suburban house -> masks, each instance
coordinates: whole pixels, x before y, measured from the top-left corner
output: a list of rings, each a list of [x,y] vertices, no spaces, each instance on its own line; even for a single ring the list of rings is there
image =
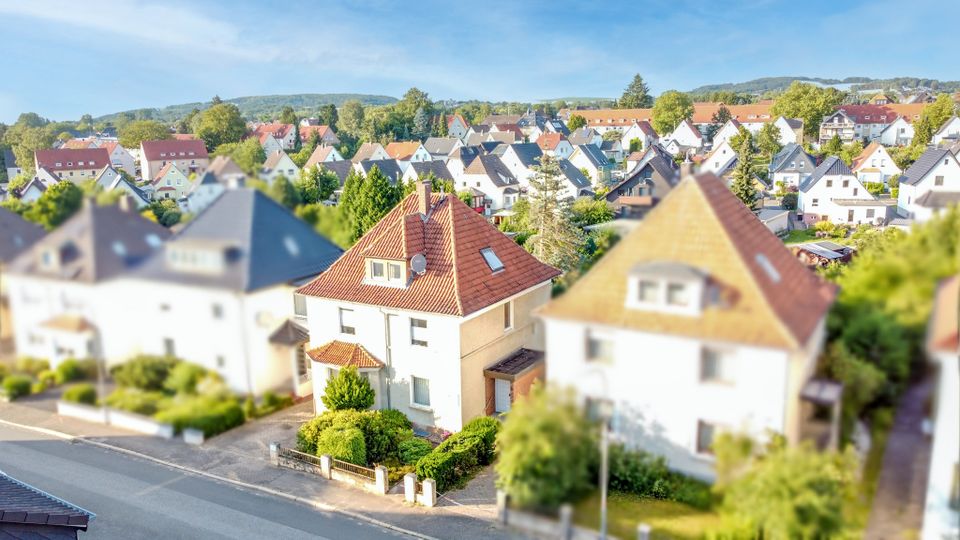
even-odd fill
[[[451,174],[444,161],[430,160],[432,161],[415,162],[411,162],[402,176],[402,181],[406,184],[412,182],[416,183],[428,179],[431,175],[441,181],[446,181],[451,183],[451,185],[455,185],[455,179]]]
[[[566,159],[572,154],[573,148],[569,141],[560,133],[544,133],[536,140],[536,144],[539,145],[543,153],[559,158]]]
[[[283,145],[279,140],[274,137],[272,133],[266,132],[258,134],[258,137],[260,144],[263,149],[265,154],[268,155],[279,151],[283,151]]]
[[[960,118],[953,116],[944,123],[937,132],[932,135],[931,143],[938,146],[942,144],[952,144],[960,141]]]
[[[322,169],[334,173],[338,178],[342,189],[348,175],[355,170],[354,165],[351,161],[347,160],[340,161],[326,162],[319,165]]]
[[[188,176],[192,174],[202,175],[210,164],[209,156],[203,141],[194,139],[181,140],[175,139],[156,141],[142,141],[141,146],[141,176],[143,180],[148,181],[154,180],[162,168],[169,163],[175,164],[178,169]]]
[[[247,175],[232,158],[225,156],[217,156],[210,164],[207,170],[215,175],[218,181],[229,187],[242,187],[246,180]]]
[[[712,141],[714,147],[740,134],[741,124],[735,119],[732,118],[724,123],[714,134]]]
[[[385,151],[390,159],[396,160],[404,171],[407,167],[411,162],[422,162],[432,160],[432,156],[419,141],[406,141],[404,142],[391,142],[385,147]]]
[[[357,150],[352,159],[355,164],[365,160],[384,160],[391,159],[380,143],[372,142],[374,143],[364,142]]]
[[[679,180],[679,168],[668,153],[656,143],[645,152],[643,157],[637,164],[619,183],[615,184],[605,196],[606,201],[611,204],[619,217],[632,218],[640,218],[672,190]]]
[[[790,443],[813,438],[823,447],[837,447],[842,386],[816,377],[816,365],[825,341],[825,320],[836,290],[801,265],[775,236],[711,172],[686,177],[647,216],[571,288],[539,311],[545,330],[548,385],[574,389],[590,409],[607,409],[614,439],[664,457],[670,468],[708,481],[714,478],[712,444],[719,432],[737,432],[765,441],[771,432],[783,434]]]
[[[622,130],[622,135],[620,139],[621,145],[624,153],[632,151],[645,151],[651,145],[658,142],[659,137],[652,125],[647,121],[638,121],[631,124]],[[638,144],[634,145],[634,141],[638,141]]]
[[[874,140],[852,161],[851,171],[864,183],[870,182],[886,184],[891,177],[901,174],[902,170],[895,163],[884,146]]]
[[[98,187],[104,190],[109,190],[115,180],[121,176],[120,172],[111,165],[107,164],[97,174],[94,179],[95,182]]]
[[[315,133],[320,140],[320,146],[334,146],[340,144],[340,141],[333,129],[326,125],[315,125],[310,124],[299,126],[299,133],[302,144],[308,143],[313,137]]]
[[[461,184],[458,189],[474,188],[485,195],[486,213],[503,209],[509,209],[520,198],[520,191],[523,186],[504,163],[499,156],[490,154],[479,156],[471,162],[459,178]]]
[[[501,133],[508,132],[513,133],[514,141],[524,141],[524,134],[517,124],[492,124],[490,127],[490,133]]]
[[[523,188],[529,187],[529,179],[534,176],[535,171],[532,167],[539,166],[544,153],[540,146],[536,143],[519,143],[511,145],[504,145],[504,150],[500,157],[501,160],[520,183]]]
[[[418,426],[430,430],[459,431],[471,418],[509,411],[512,401],[527,393],[531,382],[543,375],[542,335],[531,312],[549,300],[552,280],[561,272],[541,263],[452,194],[431,194],[430,182],[423,182],[325,272],[296,292],[303,297],[309,335],[308,355],[313,363],[314,396],[317,413],[325,409],[320,399],[328,379],[343,367],[355,366],[369,379],[376,393],[375,408],[400,410]]]
[[[107,343],[107,363],[122,361],[135,352],[176,356],[220,374],[231,389],[238,393],[259,395],[268,390],[304,396],[312,392],[310,364],[303,353],[306,340],[289,339],[298,329],[305,333],[303,306],[294,302],[293,290],[325,271],[343,251],[262,192],[249,188],[226,190],[175,237],[167,241],[141,265],[123,275],[111,286],[113,326],[100,326],[100,334]],[[127,314],[137,312],[135,320]]]
[[[927,354],[937,373],[932,410],[933,437],[921,538],[925,540],[937,540],[960,537],[960,405],[960,325],[960,276],[952,276],[939,284],[927,332]]]
[[[465,170],[474,159],[485,152],[480,146],[462,146],[454,149],[449,156],[447,162],[448,169],[455,178],[459,178],[463,174]]]
[[[14,478],[0,470],[0,530],[5,538],[21,539],[77,540],[80,531],[87,531],[91,521],[96,517],[93,513]]]
[[[561,173],[560,178],[563,188],[557,196],[560,199],[572,199],[580,197],[592,197],[594,193],[590,178],[568,160],[560,158],[557,162]],[[531,186],[527,188],[531,194],[535,193],[535,189]]]
[[[585,170],[596,185],[601,185],[605,184],[610,180],[613,167],[609,160],[596,145],[590,144],[575,146],[573,152],[568,159],[572,164],[580,169]]]
[[[609,140],[604,140],[601,145],[600,150],[609,161],[619,163],[623,158],[623,149],[620,139],[611,139]]]
[[[494,143],[511,144],[517,142],[516,135],[511,131],[504,131],[498,132],[487,129],[486,131],[477,133],[469,133],[466,139],[465,144],[469,146],[479,145],[483,143],[496,142]],[[475,126],[470,129],[472,130],[480,126]],[[491,126],[483,126],[488,129]]]
[[[676,142],[682,150],[689,149],[700,149],[704,144],[704,139],[702,134],[698,128],[689,120],[682,120],[671,133],[665,136],[666,139]]]
[[[882,224],[886,222],[888,205],[878,199],[865,188],[863,184],[838,156],[828,156],[800,186],[797,207],[797,217],[808,223],[825,220],[841,224]]]
[[[87,180],[93,179],[106,166],[110,164],[109,154],[107,150],[102,148],[90,148],[86,149],[44,149],[35,151],[35,171],[45,169],[61,180],[68,180],[76,184],[80,184]]]
[[[843,105],[836,111],[824,117],[820,127],[819,142],[824,144],[835,136],[839,136],[841,141],[846,144],[858,139],[873,141],[881,137],[884,130],[900,116],[909,123],[919,119],[925,103],[916,104],[894,104],[876,105],[872,104],[854,105]]]
[[[457,138],[461,140],[465,138],[470,127],[469,123],[459,114],[454,114],[450,115],[447,115],[446,119],[447,123],[447,132],[449,136]]]
[[[781,116],[774,121],[774,125],[779,129],[780,134],[779,141],[782,146],[790,143],[802,144],[803,140],[803,132],[804,124],[802,120],[798,119],[792,119]]]
[[[603,141],[602,135],[591,128],[586,126],[573,130],[567,138],[569,143],[574,146],[585,145],[593,145],[599,148]]]
[[[3,155],[4,165],[6,172],[7,181],[11,180],[23,172],[22,168],[18,166],[15,155],[10,148],[3,148]]]
[[[151,195],[127,179],[116,170],[112,166],[108,165],[99,173],[95,180],[98,186],[105,191],[110,192],[117,190],[132,198],[138,209],[142,209],[150,204],[151,200]]]
[[[252,130],[252,134],[260,139],[262,146],[267,134],[278,142],[283,150],[295,150],[298,133],[296,128],[293,124],[275,123],[263,123],[254,125]],[[264,146],[265,151],[271,152],[273,149],[268,149]]]
[[[309,169],[316,166],[321,163],[336,161],[341,161],[344,159],[337,149],[333,146],[325,146],[321,145],[316,147],[304,165],[304,169]]]
[[[151,192],[152,198],[156,200],[169,199],[176,201],[180,200],[192,187],[193,183],[184,173],[171,162],[165,165],[158,173],[151,183]]]
[[[749,130],[754,131],[759,129],[764,124],[775,120],[770,111],[773,104],[773,100],[763,100],[755,103],[738,105],[727,105],[720,102],[697,102],[693,103],[694,111],[690,121],[694,126],[703,130],[714,123],[713,119],[721,107],[725,107],[732,117]],[[651,107],[644,109],[604,109],[572,111],[568,109],[563,109],[558,113],[561,118],[567,118],[574,113],[585,118],[588,126],[602,133],[612,130],[621,130],[635,122],[650,121],[653,115]]]
[[[462,140],[456,137],[428,137],[423,144],[424,147],[431,156],[432,160],[446,161],[452,152],[457,148],[463,146]]]
[[[924,222],[938,212],[953,204],[960,203],[960,164],[956,155],[948,149],[930,148],[901,175],[897,203],[897,213],[902,217]]]
[[[731,146],[728,138],[717,144],[715,143],[711,152],[704,157],[699,168],[703,172],[711,172],[718,176],[722,176],[734,166],[737,160],[738,156]]]
[[[53,367],[66,358],[104,358],[108,352],[103,331],[125,331],[129,326],[138,324],[145,311],[143,303],[133,305],[131,310],[117,310],[119,298],[109,292],[116,279],[129,272],[162,246],[170,233],[168,229],[143,217],[129,199],[122,199],[116,206],[99,206],[88,197],[79,211],[11,262],[6,277],[13,322],[13,334],[18,354],[48,359]],[[134,291],[130,301],[140,299],[145,291]],[[153,327],[141,326],[143,332],[156,333]]]
[[[210,169],[194,182],[192,187],[181,201],[181,206],[184,211],[197,214],[203,211],[208,207],[226,190],[226,186],[217,177]]]
[[[300,169],[293,161],[287,153],[281,150],[268,155],[261,168],[260,178],[271,185],[275,180],[281,176],[292,182],[298,179]]]
[[[110,163],[115,169],[122,170],[132,177],[136,177],[137,170],[135,160],[132,154],[116,142],[107,141],[100,145],[100,147],[106,149],[108,153]]]
[[[48,183],[38,177],[34,177],[27,184],[20,188],[19,193],[19,200],[24,203],[30,203],[38,200],[47,189]],[[51,186],[55,181],[49,183]],[[43,171],[42,168],[38,173]]]
[[[787,143],[772,157],[768,171],[774,187],[781,183],[786,187],[798,188],[813,172],[816,167],[816,161],[814,157],[804,151],[803,147],[796,143]]]
[[[912,143],[915,132],[913,124],[900,115],[895,120],[884,128],[881,132],[879,140],[884,146],[906,146]]]
[[[381,173],[385,175],[392,186],[402,181],[403,174],[403,170],[400,163],[396,160],[390,159],[382,160],[364,160],[354,165],[353,169],[364,177],[376,166]]]
[[[27,221],[17,214],[4,208],[0,208],[0,339],[9,341],[13,336],[13,331],[10,308],[10,302],[6,277],[7,265],[38,241],[45,235],[44,229],[38,225]]]

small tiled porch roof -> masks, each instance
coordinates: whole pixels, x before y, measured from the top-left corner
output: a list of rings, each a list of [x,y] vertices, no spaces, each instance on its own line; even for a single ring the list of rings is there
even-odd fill
[[[370,353],[361,345],[334,340],[322,346],[307,351],[307,355],[315,362],[342,367],[352,366],[361,369],[379,369],[385,365]]]
[[[40,326],[47,329],[79,334],[95,330],[95,326],[86,319],[82,317],[74,315],[60,315],[43,322]]]
[[[544,353],[540,351],[536,351],[524,348],[518,350],[485,369],[484,372],[485,377],[499,379],[512,380],[536,367],[544,362]]]
[[[277,328],[269,337],[268,340],[271,344],[292,346],[301,344],[309,341],[309,333],[307,329],[298,323],[288,318],[284,323]]]

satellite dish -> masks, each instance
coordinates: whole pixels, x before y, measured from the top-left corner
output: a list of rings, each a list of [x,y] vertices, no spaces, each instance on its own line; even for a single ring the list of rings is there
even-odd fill
[[[425,273],[427,261],[425,255],[418,253],[411,258],[410,264],[411,268],[416,274],[421,275]]]

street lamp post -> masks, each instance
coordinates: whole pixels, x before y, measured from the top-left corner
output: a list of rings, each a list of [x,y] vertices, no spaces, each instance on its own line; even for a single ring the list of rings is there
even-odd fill
[[[607,536],[607,501],[608,479],[609,472],[608,467],[609,429],[608,411],[604,410],[602,414],[601,435],[601,459],[600,482],[601,499],[600,536],[600,540],[606,540]]]

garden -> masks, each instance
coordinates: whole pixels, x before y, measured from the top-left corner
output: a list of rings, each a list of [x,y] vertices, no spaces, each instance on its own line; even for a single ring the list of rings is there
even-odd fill
[[[0,395],[9,402],[31,395],[41,394],[52,388],[76,381],[96,379],[97,367],[95,360],[84,360],[68,359],[61,362],[55,369],[51,370],[47,360],[30,357],[23,357],[16,360],[12,367],[0,363]]]

